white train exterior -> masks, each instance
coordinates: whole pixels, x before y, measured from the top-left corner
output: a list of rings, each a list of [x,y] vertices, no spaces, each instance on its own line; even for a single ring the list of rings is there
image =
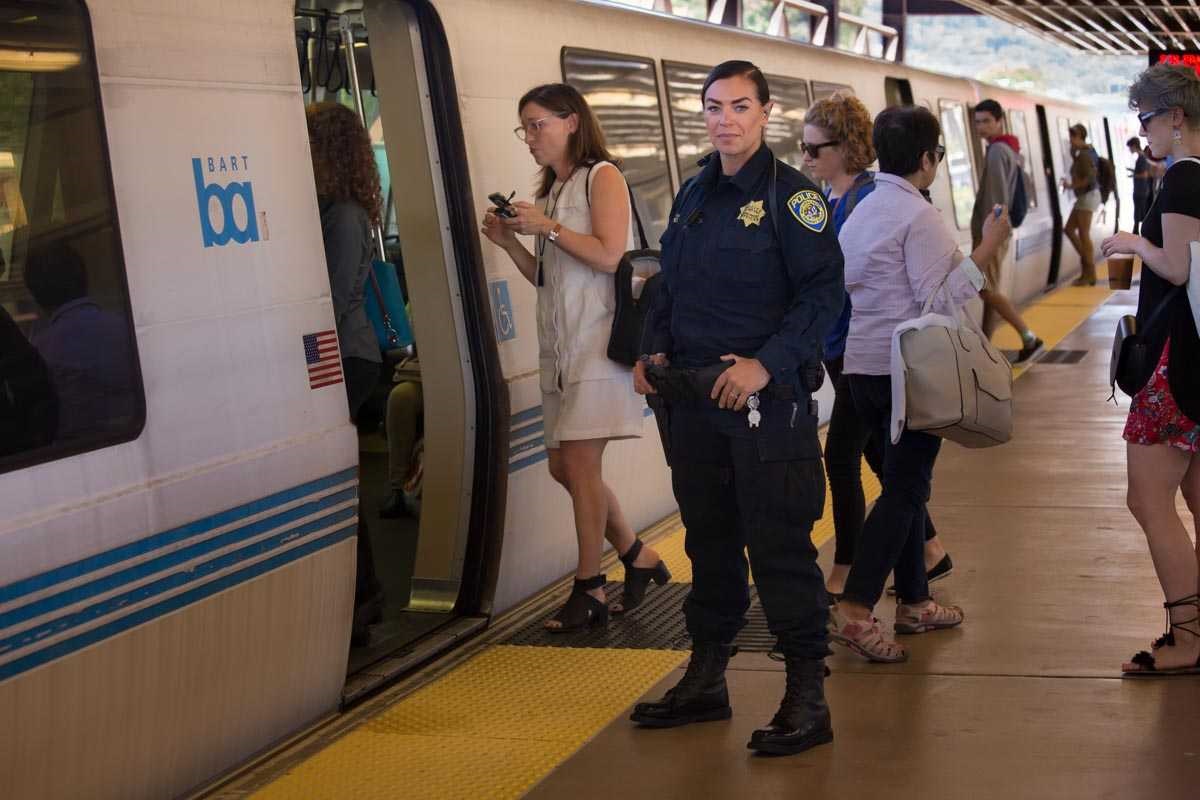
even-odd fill
[[[89,0],[83,5],[95,51],[84,58],[97,80],[145,406],[144,425],[126,442],[0,472],[0,797],[178,797],[337,710],[346,678],[355,564],[357,442],[341,384],[310,388],[302,336],[334,327],[298,76],[292,0],[216,4],[206,0]],[[750,57],[770,75],[850,86],[873,112],[888,104],[888,79],[907,81],[915,102],[965,118],[968,106],[987,95],[1026,116],[1020,135],[1035,176],[1045,163],[1039,112],[1051,133],[1053,174],[1038,180],[1038,204],[1015,236],[1000,288],[1022,303],[1046,289],[1059,223],[1049,185],[1064,169],[1059,120],[1103,126],[1086,109],[881,61],[698,22],[584,2],[531,0],[367,0],[364,11],[392,176],[425,389],[425,495],[413,603],[450,603],[462,620],[487,621],[572,571],[576,550],[569,499],[549,478],[541,436],[534,290],[477,231],[487,194],[500,190],[529,195],[535,167],[513,135],[517,98],[532,85],[563,79],[562,64],[573,53],[607,54],[646,63],[663,138],[665,184],[634,187],[651,198],[670,197],[681,181],[674,134],[687,108],[669,95],[664,66]],[[605,472],[636,528],[645,528],[675,510],[653,418],[645,417],[645,437],[611,446]],[[235,182],[250,184],[255,214],[251,219],[221,200]],[[944,173],[933,188],[933,201],[954,224],[952,188]],[[1058,283],[1080,273],[1073,249],[1063,245]],[[254,225],[256,234],[212,242],[213,235]],[[969,248],[969,226],[959,225],[961,242]]]

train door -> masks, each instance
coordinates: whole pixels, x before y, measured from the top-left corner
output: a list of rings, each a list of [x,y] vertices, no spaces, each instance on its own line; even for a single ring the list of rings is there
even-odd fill
[[[1038,104],[1036,108],[1038,134],[1042,156],[1042,170],[1045,181],[1045,195],[1053,221],[1053,230],[1051,238],[1051,254],[1047,279],[1047,286],[1055,286],[1058,281],[1062,251],[1063,221],[1055,160],[1055,147],[1052,142],[1048,116],[1045,106]]]
[[[357,419],[360,448],[358,587],[346,698],[350,699],[484,624],[503,515],[505,453],[495,437],[507,421],[508,405],[486,307],[487,292],[469,243],[476,242],[468,205],[446,187],[467,187],[460,124],[455,106],[436,107],[454,94],[450,69],[427,70],[445,56],[444,36],[432,9],[386,0],[370,4],[301,0],[295,10],[298,63],[305,104],[338,103],[355,111],[367,132],[383,205],[372,231],[375,265],[363,288],[363,305],[385,312],[397,338],[384,325],[377,337],[381,359],[377,380]],[[360,162],[329,158],[357,173],[346,181],[359,181]]]

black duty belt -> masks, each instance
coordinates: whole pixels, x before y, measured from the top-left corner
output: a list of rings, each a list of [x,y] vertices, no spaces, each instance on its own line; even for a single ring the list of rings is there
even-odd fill
[[[667,403],[705,405],[717,403],[710,397],[717,378],[734,362],[722,362],[705,368],[685,368],[647,364],[646,375],[648,381]],[[796,393],[793,387],[772,382],[758,392],[759,396],[768,399],[795,402]]]

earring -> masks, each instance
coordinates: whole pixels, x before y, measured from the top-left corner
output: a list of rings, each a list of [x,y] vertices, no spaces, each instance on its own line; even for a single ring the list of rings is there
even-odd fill
[[[1173,129],[1172,137],[1173,141],[1178,142],[1182,140],[1182,134],[1180,128]]]

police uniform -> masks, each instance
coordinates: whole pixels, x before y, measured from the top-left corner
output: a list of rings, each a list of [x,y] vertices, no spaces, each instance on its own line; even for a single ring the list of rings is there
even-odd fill
[[[670,403],[663,433],[668,440],[674,490],[686,530],[686,549],[693,566],[693,587],[683,607],[696,658],[702,645],[719,645],[720,675],[749,605],[746,549],[768,623],[786,656],[819,665],[827,654],[827,599],[810,528],[823,512],[825,487],[812,382],[804,377],[821,362],[821,342],[840,313],[844,299],[843,260],[828,207],[819,189],[797,170],[777,160],[765,143],[734,176],[724,176],[716,153],[707,158],[700,173],[679,191],[662,243],[663,286],[647,319],[643,348],[647,353],[666,353],[672,367],[709,368],[729,353],[758,359],[770,374],[770,383],[759,395],[759,425],[751,427],[749,410],[718,409],[715,403]],[[670,696],[659,704],[641,704],[633,719],[651,725]],[[723,678],[708,691],[726,699]],[[673,724],[720,717],[700,715]]]

